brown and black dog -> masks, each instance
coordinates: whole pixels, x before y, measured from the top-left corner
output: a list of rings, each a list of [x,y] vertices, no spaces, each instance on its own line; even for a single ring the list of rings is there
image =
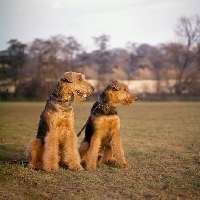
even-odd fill
[[[80,157],[78,153],[77,144],[77,137],[74,130],[74,115],[73,108],[70,101],[74,96],[74,102],[82,103],[92,92],[94,88],[85,78],[84,74],[73,72],[65,72],[61,77],[53,91],[50,97],[47,101],[46,105],[41,115],[37,133],[35,138],[31,142],[29,146],[26,151],[26,155],[29,160],[29,167],[35,169],[42,169],[48,172],[57,170],[60,163],[61,164],[66,166],[72,170],[82,170],[82,166],[80,164]]]
[[[86,170],[95,170],[98,159],[101,154],[101,161],[104,163],[109,163],[116,164],[122,167],[130,167],[125,161],[120,132],[120,120],[117,111],[116,107],[118,103],[125,105],[129,105],[133,102],[137,100],[136,96],[130,92],[127,85],[119,81],[115,80],[110,82],[110,83],[100,95],[97,100],[92,107],[90,116],[86,124],[85,135],[84,139],[81,143],[79,150],[80,155],[82,160],[82,164],[86,164]]]

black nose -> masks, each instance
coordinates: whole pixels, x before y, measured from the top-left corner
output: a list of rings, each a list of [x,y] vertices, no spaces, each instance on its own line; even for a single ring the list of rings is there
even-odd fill
[[[92,87],[93,92],[95,88],[92,86]]]

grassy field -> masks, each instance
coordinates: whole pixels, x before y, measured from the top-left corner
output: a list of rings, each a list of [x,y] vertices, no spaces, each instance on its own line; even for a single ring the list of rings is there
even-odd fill
[[[116,167],[99,164],[97,171],[87,172],[89,171],[75,172],[60,168],[57,172],[47,173],[41,170],[37,171],[26,168],[24,152],[31,138],[35,136],[37,129],[40,114],[44,107],[45,103],[0,103],[0,199],[68,199],[72,200],[87,199],[136,199],[140,200],[145,199],[157,199],[162,200],[175,199],[179,200],[192,199],[200,199],[200,103],[165,102],[155,103],[147,103],[137,102],[129,107],[118,106],[118,111],[121,121],[121,131],[126,160],[131,165],[131,169],[123,169]],[[82,127],[86,121],[92,104],[87,102],[82,105],[74,105],[75,117],[75,131],[78,132]],[[83,132],[77,142],[80,143],[84,134]]]

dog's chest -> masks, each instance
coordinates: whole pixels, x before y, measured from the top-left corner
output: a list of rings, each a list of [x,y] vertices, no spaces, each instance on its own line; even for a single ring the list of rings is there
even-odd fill
[[[74,124],[74,113],[73,111],[69,112],[66,112],[60,111],[57,113],[57,117],[55,121],[57,129],[57,133],[58,139],[60,142],[69,136],[69,134],[74,134],[74,128],[73,130]]]
[[[118,115],[114,115],[110,116],[104,116],[98,117],[95,121],[95,128],[96,130],[94,131],[98,131],[101,132],[103,138],[106,137],[112,137],[112,136],[114,133],[119,131],[120,127],[119,119]]]
[[[102,149],[105,145],[106,146],[111,142],[112,138],[111,134],[108,133],[108,134],[103,137],[101,141],[101,147]]]
[[[56,132],[59,143],[61,144],[65,141],[66,141],[67,138],[71,138],[71,136],[75,134],[74,131],[73,127],[71,123],[68,122],[70,121],[65,120],[61,120],[60,123],[59,122],[57,128]]]

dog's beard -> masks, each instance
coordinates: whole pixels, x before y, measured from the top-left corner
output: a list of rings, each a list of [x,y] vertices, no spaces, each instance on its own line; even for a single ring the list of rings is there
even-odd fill
[[[123,104],[121,105],[128,106],[133,103],[133,100],[124,100],[119,103]]]
[[[74,97],[74,103],[81,104],[87,99],[82,99],[78,96],[79,97],[75,96]]]
[[[76,91],[76,93],[74,95],[74,103],[78,103],[82,104],[86,99],[88,95],[86,94],[84,94],[78,91]]]
[[[74,97],[74,103],[83,103],[92,92],[92,90],[90,91],[89,89],[87,92],[83,92],[80,90],[76,90],[73,95]]]
[[[127,95],[127,96],[128,97],[121,99],[120,103],[125,106],[128,106],[137,100],[137,97],[136,99],[134,95]]]

